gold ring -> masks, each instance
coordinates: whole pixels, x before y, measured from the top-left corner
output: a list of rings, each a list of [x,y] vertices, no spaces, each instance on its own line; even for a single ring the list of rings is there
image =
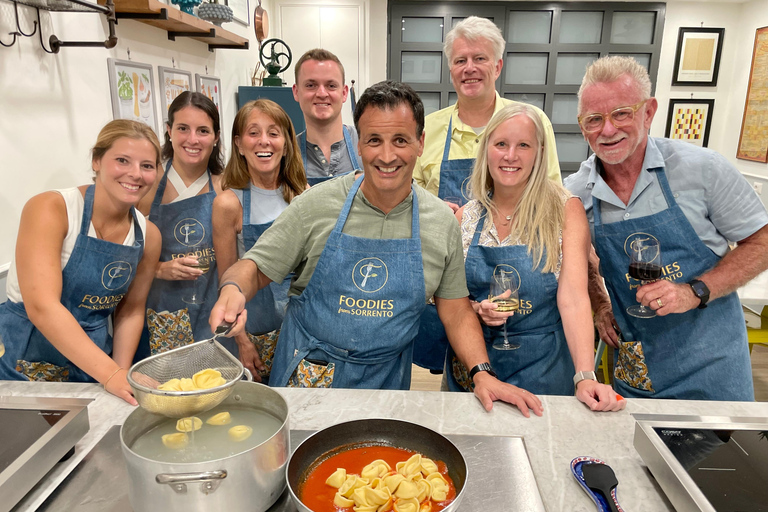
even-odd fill
[[[663,302],[662,304],[661,298],[657,298],[656,301],[660,309],[661,308],[663,307]]]

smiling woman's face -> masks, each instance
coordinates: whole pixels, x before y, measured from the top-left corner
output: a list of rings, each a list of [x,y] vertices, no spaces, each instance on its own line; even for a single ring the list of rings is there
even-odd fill
[[[240,155],[244,156],[248,166],[249,173],[267,173],[279,172],[281,160],[286,151],[286,142],[285,135],[277,122],[269,116],[258,110],[254,109],[248,116],[242,135],[234,139]]]

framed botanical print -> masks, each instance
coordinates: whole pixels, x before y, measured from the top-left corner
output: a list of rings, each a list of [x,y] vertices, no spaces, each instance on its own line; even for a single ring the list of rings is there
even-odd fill
[[[164,122],[168,120],[168,109],[175,98],[184,91],[193,91],[193,84],[191,72],[185,71],[175,68],[171,68],[158,66],[160,85],[161,104],[162,118]]]
[[[764,79],[768,71],[768,27],[763,27],[756,30],[749,81],[736,158],[764,163],[768,162],[768,104],[765,100],[768,96],[768,80]]]
[[[724,36],[724,28],[682,27],[679,30],[672,83],[673,86],[685,85],[708,86],[716,86],[718,77]]]
[[[153,70],[151,65],[128,61],[107,58],[112,110],[114,119],[129,119],[143,122],[151,127],[158,133],[158,129]]]
[[[714,99],[670,99],[665,137],[680,140],[702,147],[707,147],[712,120],[712,113],[714,105]]]
[[[220,121],[219,119],[220,126],[224,126],[223,120],[221,117],[221,81],[219,77],[196,74],[195,77],[196,88],[197,92],[201,93],[210,99],[216,106],[219,112]]]

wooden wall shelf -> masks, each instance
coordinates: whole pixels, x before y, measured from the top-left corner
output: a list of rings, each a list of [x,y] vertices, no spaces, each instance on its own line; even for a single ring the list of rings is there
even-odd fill
[[[249,40],[206,21],[181,11],[175,7],[156,0],[114,0],[117,19],[134,19],[141,22],[167,31],[169,40],[174,40],[178,37],[189,37],[207,44],[210,51],[218,48],[249,49]],[[98,4],[104,4],[107,0],[98,0]]]

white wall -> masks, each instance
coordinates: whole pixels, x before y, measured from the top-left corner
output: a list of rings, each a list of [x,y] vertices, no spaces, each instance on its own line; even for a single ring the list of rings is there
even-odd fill
[[[92,176],[88,152],[102,126],[112,118],[106,58],[126,59],[129,47],[132,60],[153,65],[157,81],[157,65],[171,67],[173,58],[179,68],[195,73],[215,75],[222,79],[222,135],[226,148],[230,145],[231,124],[236,112],[235,94],[238,86],[250,84],[250,73],[259,58],[253,29],[234,22],[224,24],[224,28],[250,40],[251,50],[226,49],[209,52],[206,44],[185,37],[169,42],[166,31],[132,20],[120,20],[116,28],[119,43],[114,49],[92,48],[62,48],[57,55],[49,55],[41,49],[38,37],[21,39],[11,48],[0,48],[0,164],[3,185],[0,189],[0,267],[11,260],[22,206],[29,198],[43,191],[87,183]],[[52,33],[63,40],[105,40],[107,25],[103,16],[95,14],[49,13],[43,11],[41,15],[45,39]],[[9,43],[8,33],[16,27],[12,3],[0,2],[0,40]],[[33,8],[19,6],[23,30],[29,32],[36,16]],[[272,0],[262,3],[267,10],[271,9]],[[161,112],[158,99],[156,108]]]

